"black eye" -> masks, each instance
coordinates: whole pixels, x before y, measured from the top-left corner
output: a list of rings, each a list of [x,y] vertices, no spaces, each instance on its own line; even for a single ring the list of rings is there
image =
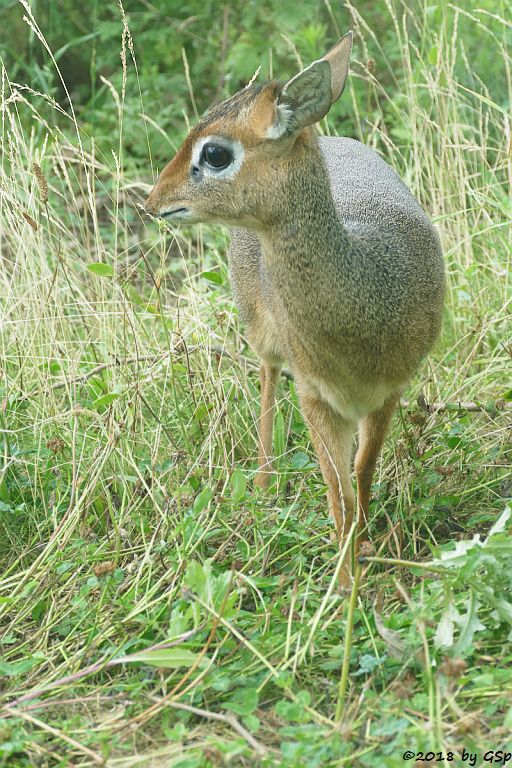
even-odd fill
[[[217,169],[222,169],[228,166],[233,161],[233,156],[231,151],[222,146],[214,144],[204,144],[201,155],[203,160],[211,167]]]

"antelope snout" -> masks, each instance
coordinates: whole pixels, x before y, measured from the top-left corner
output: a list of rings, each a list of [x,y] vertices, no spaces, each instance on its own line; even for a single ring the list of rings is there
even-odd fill
[[[149,194],[144,203],[142,207],[145,212],[153,216],[157,216],[159,212],[159,195],[155,194],[156,188],[156,184]]]

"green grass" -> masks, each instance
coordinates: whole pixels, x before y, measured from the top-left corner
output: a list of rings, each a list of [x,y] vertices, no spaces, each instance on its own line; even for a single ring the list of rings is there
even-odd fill
[[[229,291],[225,233],[218,229],[175,230],[143,221],[137,207],[152,181],[149,163],[137,169],[123,153],[124,97],[116,92],[119,124],[107,154],[67,107],[67,120],[49,97],[16,87],[2,71],[0,239],[1,352],[0,579],[0,757],[9,766],[253,766],[402,766],[405,750],[435,752],[435,762],[456,764],[463,749],[478,754],[511,747],[512,677],[511,529],[506,506],[512,492],[510,467],[511,145],[510,132],[511,74],[506,15],[440,4],[433,10],[387,14],[385,25],[395,33],[394,77],[401,83],[390,98],[364,47],[379,38],[354,8],[351,22],[359,37],[350,89],[344,98],[352,110],[354,134],[374,146],[397,169],[434,218],[445,246],[449,285],[442,338],[412,384],[394,423],[375,477],[370,532],[377,557],[391,562],[367,562],[359,591],[350,599],[336,592],[339,557],[333,544],[321,477],[299,409],[293,381],[282,377],[275,429],[276,481],[268,495],[253,490],[258,402],[257,363],[246,344]],[[467,57],[461,25],[481,38],[502,85],[481,81]],[[437,412],[416,404],[418,396],[447,406]],[[481,411],[457,407],[459,402],[482,405]],[[136,78],[128,50],[127,78]]]

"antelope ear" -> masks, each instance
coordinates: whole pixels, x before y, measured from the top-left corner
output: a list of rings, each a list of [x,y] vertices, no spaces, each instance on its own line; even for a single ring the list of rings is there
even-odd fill
[[[286,133],[292,133],[321,120],[328,112],[333,102],[341,96],[347,79],[352,43],[352,32],[348,32],[324,57],[314,62],[296,75],[284,85],[277,102],[277,123],[274,127],[273,133],[275,138]]]

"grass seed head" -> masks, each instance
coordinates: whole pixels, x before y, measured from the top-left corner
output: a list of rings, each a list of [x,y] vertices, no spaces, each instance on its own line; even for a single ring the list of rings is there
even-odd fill
[[[39,164],[33,163],[32,168],[38,184],[40,195],[41,203],[46,204],[48,200],[48,184],[46,179]]]

